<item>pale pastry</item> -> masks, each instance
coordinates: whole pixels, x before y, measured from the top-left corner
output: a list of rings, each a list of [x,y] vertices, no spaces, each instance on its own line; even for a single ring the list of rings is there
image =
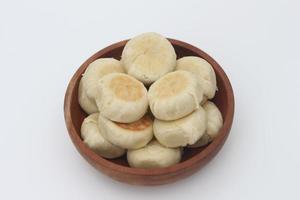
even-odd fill
[[[154,120],[153,128],[154,134],[156,138],[159,142],[165,146],[170,147],[182,147],[193,144],[199,140],[206,130],[207,122],[205,110],[200,106],[199,108],[189,115],[180,119],[172,121],[164,121],[157,119]]]
[[[168,74],[164,76],[151,85],[148,92],[148,96],[150,108],[152,112],[155,117],[161,120],[175,120],[183,117],[191,113],[199,107],[199,103],[203,100],[203,92],[195,77],[190,72],[182,71],[176,71]]]
[[[96,60],[89,64],[82,77],[83,87],[87,95],[90,99],[95,99],[97,95],[97,86],[98,80],[102,78],[104,76],[111,73],[123,73],[125,72],[123,66],[122,68],[121,62],[113,58],[101,58]]]
[[[87,114],[91,114],[97,112],[99,112],[98,111],[97,104],[96,106],[95,100],[91,99],[87,96],[85,91],[83,90],[82,81],[81,79],[79,83],[78,94],[78,101],[81,107]]]
[[[94,113],[85,118],[82,124],[81,129],[81,136],[85,144],[99,155],[106,158],[114,158],[122,156],[125,152],[125,150],[124,149],[112,144],[105,139],[102,135],[102,132],[99,130],[98,125],[98,119],[99,113]]]
[[[168,167],[180,162],[181,158],[181,149],[179,148],[169,148],[162,145],[158,142],[155,139],[148,144],[144,147],[139,149],[133,150],[128,150],[127,154],[127,158],[128,162],[131,167],[140,168],[161,168]]]
[[[214,71],[211,65],[205,60],[199,57],[193,56],[187,56],[177,60],[176,70],[183,70],[188,71],[192,73],[196,76],[197,80],[201,86],[203,90],[204,96],[205,96],[209,99],[213,98],[217,89],[216,82],[216,76]]]
[[[145,84],[149,85],[167,73],[173,71],[176,65],[176,54],[174,49],[170,42],[165,38],[159,34],[155,33],[145,33],[135,37],[128,41],[122,53],[121,61],[129,75],[131,75],[139,80]]]
[[[189,147],[200,147],[205,145],[212,141],[218,134],[223,124],[223,120],[222,115],[218,108],[213,102],[209,101],[207,101],[203,106],[204,110],[206,111],[207,119],[207,127],[206,131],[202,137],[194,144]]]

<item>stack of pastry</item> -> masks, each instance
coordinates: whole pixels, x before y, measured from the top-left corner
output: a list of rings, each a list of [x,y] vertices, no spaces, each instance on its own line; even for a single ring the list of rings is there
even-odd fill
[[[111,159],[119,157],[126,153],[128,162],[131,167],[144,168],[156,168],[167,167],[180,162],[183,152],[183,148],[197,148],[208,144],[216,137],[223,123],[222,115],[214,103],[210,101],[215,95],[217,88],[215,72],[210,64],[202,58],[193,56],[182,57],[178,60],[174,49],[170,42],[162,36],[156,33],[145,33],[135,37],[126,43],[120,62],[113,58],[100,58],[91,63],[85,71],[79,84],[78,98],[80,106],[89,116],[84,119],[81,128],[81,135],[84,142],[99,155],[105,158]]]

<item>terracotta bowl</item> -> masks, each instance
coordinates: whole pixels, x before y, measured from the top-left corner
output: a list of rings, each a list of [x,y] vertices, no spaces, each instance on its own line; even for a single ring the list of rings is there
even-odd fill
[[[127,40],[116,43],[101,50],[92,56],[82,64],[73,76],[69,84],[65,95],[64,108],[65,121],[70,136],[75,146],[82,156],[92,165],[97,169],[110,177],[119,181],[131,184],[148,185],[156,185],[170,183],[188,176],[194,173],[215,156],[221,148],[229,134],[233,120],[234,108],[234,99],[232,87],[226,75],[218,63],[206,53],[199,49],[189,44],[173,39],[169,39],[175,49],[178,58],[185,56],[198,56],[203,58],[209,62],[214,68],[217,78],[218,92],[213,100],[220,110],[223,116],[224,122],[219,134],[210,144],[202,148],[185,149],[182,161],[178,164],[165,168],[146,169],[130,168],[126,160],[126,156],[116,159],[105,159],[95,153],[84,144],[80,136],[80,129],[83,119],[87,116],[84,111],[80,108],[77,98],[78,92],[78,87],[81,76],[90,63],[99,58],[111,57],[119,59]]]

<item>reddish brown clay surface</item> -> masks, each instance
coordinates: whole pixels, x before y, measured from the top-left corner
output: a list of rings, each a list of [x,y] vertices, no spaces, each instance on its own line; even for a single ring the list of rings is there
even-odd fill
[[[224,122],[219,134],[212,143],[203,148],[186,149],[182,161],[178,164],[166,168],[148,169],[129,168],[125,156],[117,159],[108,160],[99,156],[86,146],[83,142],[80,136],[80,129],[83,119],[87,116],[80,107],[77,99],[79,82],[84,71],[90,63],[99,58],[111,57],[119,59],[127,40],[116,43],[99,51],[82,64],[73,76],[69,84],[65,95],[64,108],[65,121],[70,136],[75,146],[82,156],[92,165],[97,169],[110,177],[119,181],[132,184],[147,185],[156,185],[170,183],[188,176],[194,173],[215,156],[221,148],[229,134],[233,120],[234,110],[234,99],[232,87],[225,73],[217,62],[207,54],[201,50],[189,44],[173,39],[169,39],[175,49],[178,58],[185,56],[198,56],[203,58],[209,62],[214,68],[217,78],[218,92],[213,100],[220,110],[223,116]]]

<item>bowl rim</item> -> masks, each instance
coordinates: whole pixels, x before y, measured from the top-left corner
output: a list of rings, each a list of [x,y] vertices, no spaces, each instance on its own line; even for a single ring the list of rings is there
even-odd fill
[[[133,168],[117,164],[98,155],[84,144],[84,143],[80,137],[80,133],[77,133],[71,117],[71,104],[72,98],[76,85],[76,81],[82,74],[86,68],[91,62],[112,50],[113,49],[125,46],[128,40],[125,40],[115,43],[104,48],[99,51],[86,60],[79,68],[72,77],[68,85],[64,101],[64,113],[65,121],[69,135],[78,150],[91,164],[104,170],[107,168],[116,172],[134,175],[144,176],[163,175],[177,172],[198,164],[211,157],[210,155],[213,154],[220,149],[228,136],[232,125],[234,113],[234,95],[232,87],[228,78],[221,66],[210,56],[199,48],[185,42],[179,40],[168,38],[172,45],[174,45],[191,50],[211,64],[214,70],[219,74],[220,78],[224,81],[228,99],[226,107],[227,107],[228,111],[224,117],[223,125],[217,137],[207,146],[200,152],[192,157],[184,161],[169,167],[163,168],[144,169],[142,168]]]

